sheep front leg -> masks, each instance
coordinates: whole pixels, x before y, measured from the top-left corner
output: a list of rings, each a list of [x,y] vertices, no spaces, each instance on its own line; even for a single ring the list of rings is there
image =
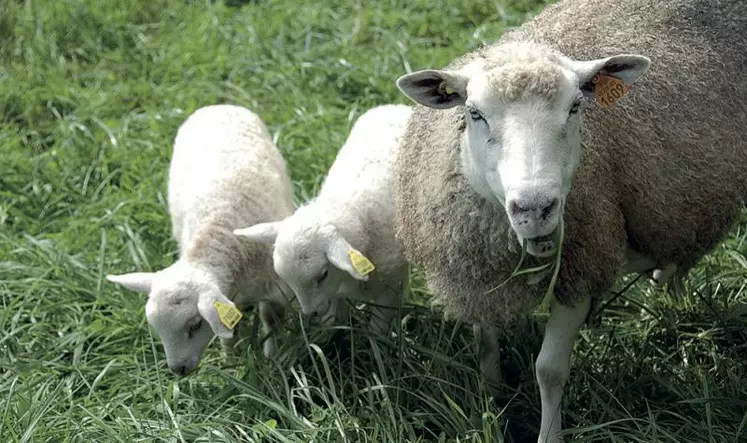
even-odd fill
[[[376,334],[386,334],[391,326],[392,321],[398,312],[400,307],[400,302],[404,299],[407,289],[407,276],[405,273],[405,277],[399,281],[398,287],[393,287],[386,284],[378,285],[377,293],[372,302],[376,305],[371,307],[371,318],[369,322],[369,329]]]
[[[282,324],[285,313],[285,308],[281,305],[277,303],[269,301],[261,301],[259,304],[259,315],[261,324],[261,328],[263,335],[267,336],[263,344],[263,355],[267,358],[273,358],[277,351],[277,347],[275,334]]]
[[[376,334],[386,334],[397,311],[399,298],[398,294],[388,290],[385,290],[375,298],[374,303],[377,306],[372,306],[370,310],[371,316],[369,323],[369,330]]]
[[[553,299],[549,318],[540,352],[536,361],[536,375],[540,391],[542,412],[540,432],[538,443],[558,443],[564,441],[559,434],[562,430],[561,415],[561,405],[564,386],[569,376],[570,368],[570,358],[577,333],[586,319],[591,303],[591,297],[587,296],[572,306],[564,306]]]
[[[345,325],[349,324],[350,318],[348,307],[348,303],[345,297],[335,295],[337,296],[330,297],[327,310],[320,317],[320,323],[326,327]]]
[[[228,357],[236,357],[243,354],[243,344],[246,338],[250,336],[250,328],[251,330],[250,322],[242,318],[234,329],[233,337],[228,339],[221,338],[220,340],[223,352]],[[245,307],[238,307],[242,312],[246,312]]]
[[[480,373],[492,390],[496,393],[503,380],[500,360],[500,331],[497,327],[475,324],[473,327],[473,333],[477,347]]]

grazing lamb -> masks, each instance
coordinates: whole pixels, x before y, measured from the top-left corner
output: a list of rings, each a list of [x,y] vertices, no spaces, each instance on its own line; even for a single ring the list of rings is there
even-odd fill
[[[539,441],[561,442],[561,402],[575,336],[589,314],[592,305],[624,271],[689,270],[724,237],[744,205],[747,194],[747,6],[744,0],[560,0],[518,29],[504,35],[498,42],[460,57],[442,70],[425,70],[402,76],[396,83],[403,93],[419,104],[410,118],[398,159],[398,235],[411,262],[423,265],[430,289],[449,315],[486,327],[504,327],[540,302],[551,279],[532,284],[526,275],[507,280],[520,259],[521,244],[525,242],[530,265],[546,262],[557,250],[563,227],[562,260],[545,335],[535,366],[543,406]],[[638,270],[625,265],[626,249],[648,259],[649,265]],[[594,97],[597,103],[582,107],[582,101]]]
[[[259,242],[274,243],[274,266],[276,271],[294,291],[304,314],[317,315],[326,323],[343,320],[347,316],[345,298],[354,298],[373,302],[379,306],[373,309],[371,326],[375,332],[383,332],[388,328],[401,298],[407,288],[409,268],[400,245],[396,242],[394,232],[396,178],[394,169],[398,144],[412,109],[404,105],[382,105],[367,111],[355,123],[348,138],[330,169],[317,197],[295,211],[293,215],[279,222],[261,224],[234,231],[238,234]]]
[[[175,140],[169,174],[168,204],[180,258],[169,267],[154,273],[133,273],[122,275],[108,275],[107,279],[133,290],[149,294],[146,306],[146,317],[162,339],[169,369],[177,375],[187,374],[197,367],[202,353],[214,334],[220,337],[225,348],[230,352],[238,336],[232,331],[237,316],[253,302],[259,302],[259,314],[264,334],[270,334],[283,320],[286,304],[282,293],[285,286],[272,269],[270,247],[238,239],[232,233],[233,229],[249,224],[282,219],[292,213],[294,205],[291,185],[283,158],[276,148],[262,120],[248,109],[232,105],[213,105],[198,109],[180,126]],[[263,346],[264,354],[270,358],[275,351],[275,342],[271,334]]]

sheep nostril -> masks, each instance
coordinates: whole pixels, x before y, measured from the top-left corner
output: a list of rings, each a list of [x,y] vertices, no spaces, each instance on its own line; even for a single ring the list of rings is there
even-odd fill
[[[526,209],[521,207],[516,201],[511,201],[509,204],[509,210],[512,215],[516,215],[527,211]]]
[[[550,216],[554,210],[558,207],[559,203],[559,198],[555,198],[550,201],[550,203],[545,206],[542,210],[542,218],[544,219]]]

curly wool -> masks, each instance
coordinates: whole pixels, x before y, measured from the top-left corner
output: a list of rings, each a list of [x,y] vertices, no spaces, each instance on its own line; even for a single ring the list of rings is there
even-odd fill
[[[258,115],[247,109],[232,105],[215,105],[201,108],[190,117],[195,123],[183,126],[177,140],[193,150],[222,149],[221,153],[196,155],[187,148],[174,160],[169,175],[169,207],[172,214],[173,232],[184,260],[209,267],[216,275],[223,291],[242,309],[256,302],[255,298],[268,294],[279,281],[272,266],[271,247],[239,238],[232,234],[232,230],[250,224],[280,220],[293,212],[293,193],[285,161],[273,143],[265,125]],[[218,128],[211,133],[200,131],[202,125]],[[193,172],[201,167],[204,172],[196,177]],[[222,161],[227,164],[213,165],[210,161]],[[210,174],[203,170],[208,167],[214,168]]]
[[[592,103],[585,111],[582,133],[583,155],[564,211],[566,233],[555,297],[566,305],[587,294],[598,297],[611,287],[624,265],[626,246],[654,259],[660,268],[672,262],[685,272],[725,236],[747,199],[747,78],[743,72],[743,60],[747,59],[747,3],[734,0],[714,3],[703,0],[658,1],[562,0],[498,42],[451,62],[450,69],[472,64],[499,70],[510,58],[501,43],[519,43],[529,50],[522,59],[560,60],[553,50],[580,61],[624,53],[640,53],[652,59],[652,66],[623,100],[607,111]],[[506,325],[541,301],[549,279],[530,286],[524,277],[514,278],[498,289],[488,292],[506,280],[519,260],[519,253],[508,246],[515,242],[504,209],[481,198],[468,184],[462,170],[460,153],[464,126],[462,106],[440,111],[417,105],[410,120],[398,160],[398,201],[397,236],[405,247],[408,259],[423,266],[430,290],[447,315],[472,323]],[[516,84],[546,84],[545,79],[522,77]]]

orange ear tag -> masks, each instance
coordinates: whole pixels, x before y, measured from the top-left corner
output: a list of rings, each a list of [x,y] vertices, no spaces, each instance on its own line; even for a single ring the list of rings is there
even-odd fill
[[[592,82],[595,86],[595,100],[599,103],[606,109],[612,106],[630,90],[632,86],[626,84],[620,79],[616,77],[604,74],[597,74],[592,80]]]

